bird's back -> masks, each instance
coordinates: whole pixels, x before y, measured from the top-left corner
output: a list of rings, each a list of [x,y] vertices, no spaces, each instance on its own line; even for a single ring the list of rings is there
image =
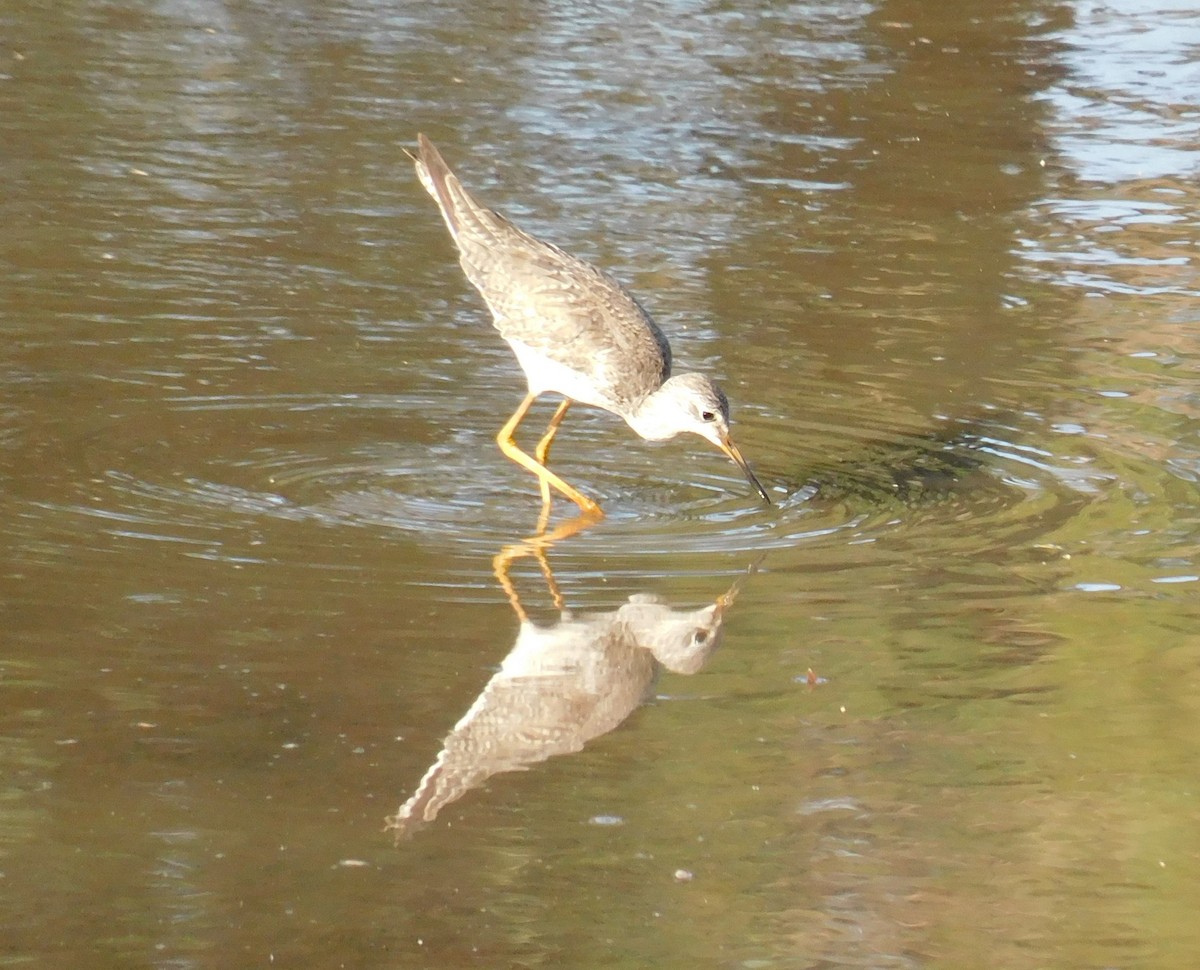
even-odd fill
[[[658,388],[670,374],[671,358],[667,340],[641,305],[612,277],[586,262],[520,230],[506,218],[479,203],[463,187],[431,142],[421,135],[415,163],[423,185],[436,202],[459,249],[462,269],[490,307],[497,330],[511,343],[529,378],[531,391],[558,391],[575,399],[623,413]]]

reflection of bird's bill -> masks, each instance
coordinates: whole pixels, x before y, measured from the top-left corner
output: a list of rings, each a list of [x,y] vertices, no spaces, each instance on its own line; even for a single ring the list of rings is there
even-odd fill
[[[726,592],[717,597],[715,604],[714,616],[719,621],[723,620],[725,611],[733,605],[746,579],[757,572],[759,566],[765,557],[765,553],[760,555],[750,563],[743,575],[738,577]]]
[[[738,584],[735,584],[730,590],[718,597],[714,605],[714,617],[718,622],[723,621],[725,612],[733,603],[736,598],[738,590]]]
[[[722,451],[740,468],[747,479],[759,493],[767,505],[771,504],[768,494],[751,469],[748,463],[738,448],[728,436],[724,436],[718,444]]]

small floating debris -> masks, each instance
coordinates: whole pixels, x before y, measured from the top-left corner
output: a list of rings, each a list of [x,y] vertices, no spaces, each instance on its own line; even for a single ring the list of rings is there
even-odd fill
[[[625,824],[625,818],[615,815],[597,815],[589,819],[589,824],[601,826],[619,826]]]
[[[680,868],[674,871],[674,879],[678,882],[691,882],[694,878],[694,874],[689,870]]]

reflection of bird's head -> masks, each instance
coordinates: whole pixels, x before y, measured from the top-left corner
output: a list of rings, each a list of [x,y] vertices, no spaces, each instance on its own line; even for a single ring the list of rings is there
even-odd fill
[[[663,666],[676,673],[691,674],[699,670],[719,644],[722,630],[724,603],[718,602],[695,611],[674,611],[651,594],[634,594],[619,613],[638,645],[650,651]]]

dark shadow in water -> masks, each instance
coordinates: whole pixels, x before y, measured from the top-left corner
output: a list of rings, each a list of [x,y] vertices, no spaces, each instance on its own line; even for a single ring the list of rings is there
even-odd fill
[[[473,704],[445,738],[442,749],[412,795],[387,822],[386,828],[395,832],[397,840],[436,818],[440,810],[500,772],[523,770],[552,756],[580,751],[591,740],[617,728],[649,696],[661,668],[688,675],[699,671],[719,644],[726,611],[735,600],[742,578],[709,605],[695,610],[675,609],[653,594],[634,593],[624,605],[613,611],[573,614],[566,606],[545,554],[552,543],[587,527],[587,521],[575,520],[548,534],[505,547],[493,560],[495,572],[520,622],[515,644]],[[531,622],[508,571],[513,562],[530,556],[537,561],[560,616],[548,626]]]
[[[781,482],[789,496],[843,500],[852,498],[866,501],[873,506],[920,505],[980,490],[993,492],[997,487],[994,471],[1000,454],[1021,450],[1016,444],[1003,440],[1013,433],[999,414],[987,420],[947,421],[943,427],[920,435],[910,435],[872,442],[859,440],[844,456],[823,459],[810,471],[808,479]]]

